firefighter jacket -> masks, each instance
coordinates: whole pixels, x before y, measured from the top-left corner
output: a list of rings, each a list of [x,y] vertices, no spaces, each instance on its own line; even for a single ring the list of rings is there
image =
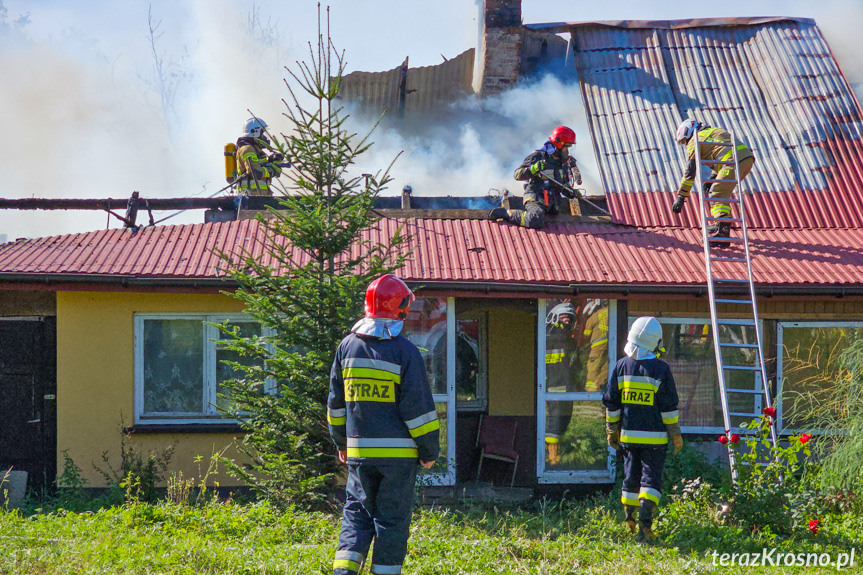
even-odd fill
[[[697,132],[697,138],[699,145],[699,153],[702,160],[732,161],[734,157],[734,150],[727,146],[731,141],[731,136],[729,132],[721,128],[715,127],[706,127]],[[688,197],[696,175],[695,142],[695,135],[686,147],[687,159],[687,166],[679,187],[678,194],[684,197]],[[746,144],[736,141],[738,163],[743,160],[755,156]],[[717,165],[714,172],[718,172],[721,166]],[[716,144],[726,144],[725,146]]]
[[[575,340],[571,337],[571,330],[566,328],[561,324],[553,324],[547,332],[546,347],[546,376],[547,392],[561,392],[574,391],[574,376],[572,366],[574,362],[577,349]]]
[[[559,208],[561,194],[569,196],[570,194],[548,179],[549,176],[567,186],[573,186],[573,178],[577,184],[581,184],[581,176],[575,161],[571,156],[561,157],[560,151],[555,154],[556,150],[551,142],[547,142],[542,148],[530,154],[515,171],[514,176],[516,180],[525,182],[524,186],[525,192],[523,198],[523,202],[536,201],[548,211],[556,213]],[[545,169],[537,174],[531,174],[530,167],[538,161],[545,161]]]
[[[582,333],[589,342],[590,348],[588,356],[587,373],[587,380],[585,384],[585,391],[592,392],[599,391],[600,387],[606,384],[608,369],[608,306],[598,309],[589,317]]]
[[[625,444],[647,446],[659,446],[667,444],[669,435],[679,435],[678,393],[669,366],[663,361],[655,358],[640,360],[624,357],[618,361],[614,369],[603,397],[603,402],[606,408],[606,420],[609,430],[620,430],[620,443]]]
[[[267,162],[268,158],[266,154],[267,144],[262,140],[249,137],[243,137],[238,140],[236,153],[237,163],[239,193],[245,193],[252,196],[271,196],[270,181],[281,174],[281,167]]]
[[[439,424],[424,362],[417,347],[403,336],[383,339],[351,333],[344,338],[338,347],[331,370],[327,412],[330,434],[338,449],[347,451],[348,462],[377,464],[413,460],[434,461],[439,455]]]

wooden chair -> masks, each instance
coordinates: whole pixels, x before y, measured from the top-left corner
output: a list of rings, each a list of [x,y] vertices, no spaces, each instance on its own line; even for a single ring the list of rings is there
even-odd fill
[[[515,444],[518,420],[504,417],[492,417],[481,416],[476,444],[481,450],[476,479],[479,481],[484,458],[489,458],[513,463],[513,468],[511,482],[511,487],[513,486],[520,454],[515,449]]]

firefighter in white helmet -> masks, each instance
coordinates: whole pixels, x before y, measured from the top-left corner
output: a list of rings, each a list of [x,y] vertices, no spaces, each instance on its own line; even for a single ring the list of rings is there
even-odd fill
[[[270,186],[272,179],[281,175],[281,164],[284,160],[284,156],[272,147],[266,134],[267,123],[260,118],[254,117],[245,121],[243,135],[238,139],[236,152],[238,179],[238,193],[251,196],[272,196],[272,191]]]
[[[577,347],[573,332],[578,314],[572,303],[565,301],[551,308],[546,318],[546,390],[551,393],[575,392],[575,373],[574,364],[576,359]],[[546,452],[546,460],[551,466],[560,463],[560,440],[571,420],[573,407],[571,401],[550,401],[548,405],[548,413],[545,436]]]
[[[678,196],[672,206],[672,212],[679,215],[688,196],[696,176],[695,143],[699,143],[699,154],[702,159],[724,161],[733,161],[734,151],[727,145],[731,143],[731,134],[723,128],[709,126],[692,119],[687,119],[680,123],[676,132],[676,140],[678,144],[686,146],[687,164],[678,192]],[[714,166],[709,180],[734,180],[738,167],[741,181],[750,173],[755,161],[755,156],[746,144],[736,141],[738,166],[718,164]],[[719,202],[711,202],[709,217],[718,219],[708,225],[708,236],[713,237],[729,237],[731,222],[721,220],[731,218],[731,204]],[[737,183],[721,182],[705,185],[705,192],[712,198],[730,199]]]
[[[622,450],[624,458],[624,476],[621,499],[625,510],[625,523],[641,542],[654,538],[652,527],[653,512],[660,501],[667,444],[671,438],[675,455],[682,447],[682,439],[678,419],[678,394],[669,366],[657,357],[661,349],[662,327],[654,317],[638,317],[631,327],[624,350],[626,356],[617,361],[602,400],[606,408],[607,438],[609,446],[616,450]],[[634,518],[635,508],[639,509],[638,524]]]

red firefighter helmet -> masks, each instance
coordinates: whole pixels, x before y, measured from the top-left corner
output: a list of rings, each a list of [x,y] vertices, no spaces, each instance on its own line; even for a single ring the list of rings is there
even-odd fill
[[[554,129],[549,138],[553,145],[558,149],[562,148],[566,144],[574,145],[576,141],[576,136],[573,130],[565,126],[559,126]]]
[[[406,319],[409,308],[415,297],[409,288],[402,280],[391,274],[385,274],[372,282],[367,289],[365,301],[365,317],[403,320]]]

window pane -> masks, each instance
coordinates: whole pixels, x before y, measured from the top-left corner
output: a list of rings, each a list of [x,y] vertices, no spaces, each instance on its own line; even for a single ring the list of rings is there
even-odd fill
[[[203,332],[204,326],[202,320],[160,320],[144,320],[143,370],[144,374],[144,413],[203,413]]]
[[[445,298],[417,298],[412,304],[407,318],[405,322],[402,334],[415,344],[419,349],[424,360],[433,393],[440,394],[446,394],[446,323],[447,307]]]
[[[547,401],[546,406],[546,469],[551,471],[594,470],[607,470],[608,454],[606,447],[605,418],[605,408],[600,401]]]
[[[680,324],[663,323],[663,345],[667,351],[661,356],[670,366],[676,385],[679,397],[680,424],[684,426],[713,427],[724,427],[719,394],[719,387],[713,341],[709,321]],[[752,419],[761,410],[761,399],[759,395],[732,393],[729,397],[729,407],[732,412],[749,413],[753,416],[731,418],[732,428]],[[756,340],[754,327],[748,326],[719,326],[722,334],[721,341],[742,344],[754,344]],[[723,348],[723,362],[727,365],[755,366],[755,350],[742,348]],[[735,370],[726,372],[726,387],[734,389],[755,389],[756,375],[751,371]]]
[[[551,393],[570,392],[594,392],[603,391],[608,379],[608,300],[567,298],[547,300],[546,329],[546,390]]]
[[[439,437],[440,447],[440,455],[430,470],[421,469],[421,474],[430,474],[447,473],[448,468],[446,459],[448,451],[447,448],[447,403],[438,401],[435,405],[440,425]]]
[[[216,345],[216,405],[220,410],[233,409],[229,398],[224,396],[229,396],[229,390],[222,384],[226,381],[246,378],[245,372],[225,363],[225,361],[233,362],[245,366],[261,365],[262,361],[257,357],[242,356],[236,351],[225,349],[223,344],[220,340]],[[229,328],[238,328],[238,337],[247,338],[261,335],[261,328],[259,323],[253,322],[229,322]],[[261,394],[265,390],[261,389]]]
[[[840,377],[841,367],[839,359],[842,353],[855,341],[863,335],[863,328],[842,326],[832,327],[785,327],[783,329],[783,342],[782,425],[787,428],[808,428],[814,426],[815,422],[810,416],[812,408],[827,398],[834,382]]]

